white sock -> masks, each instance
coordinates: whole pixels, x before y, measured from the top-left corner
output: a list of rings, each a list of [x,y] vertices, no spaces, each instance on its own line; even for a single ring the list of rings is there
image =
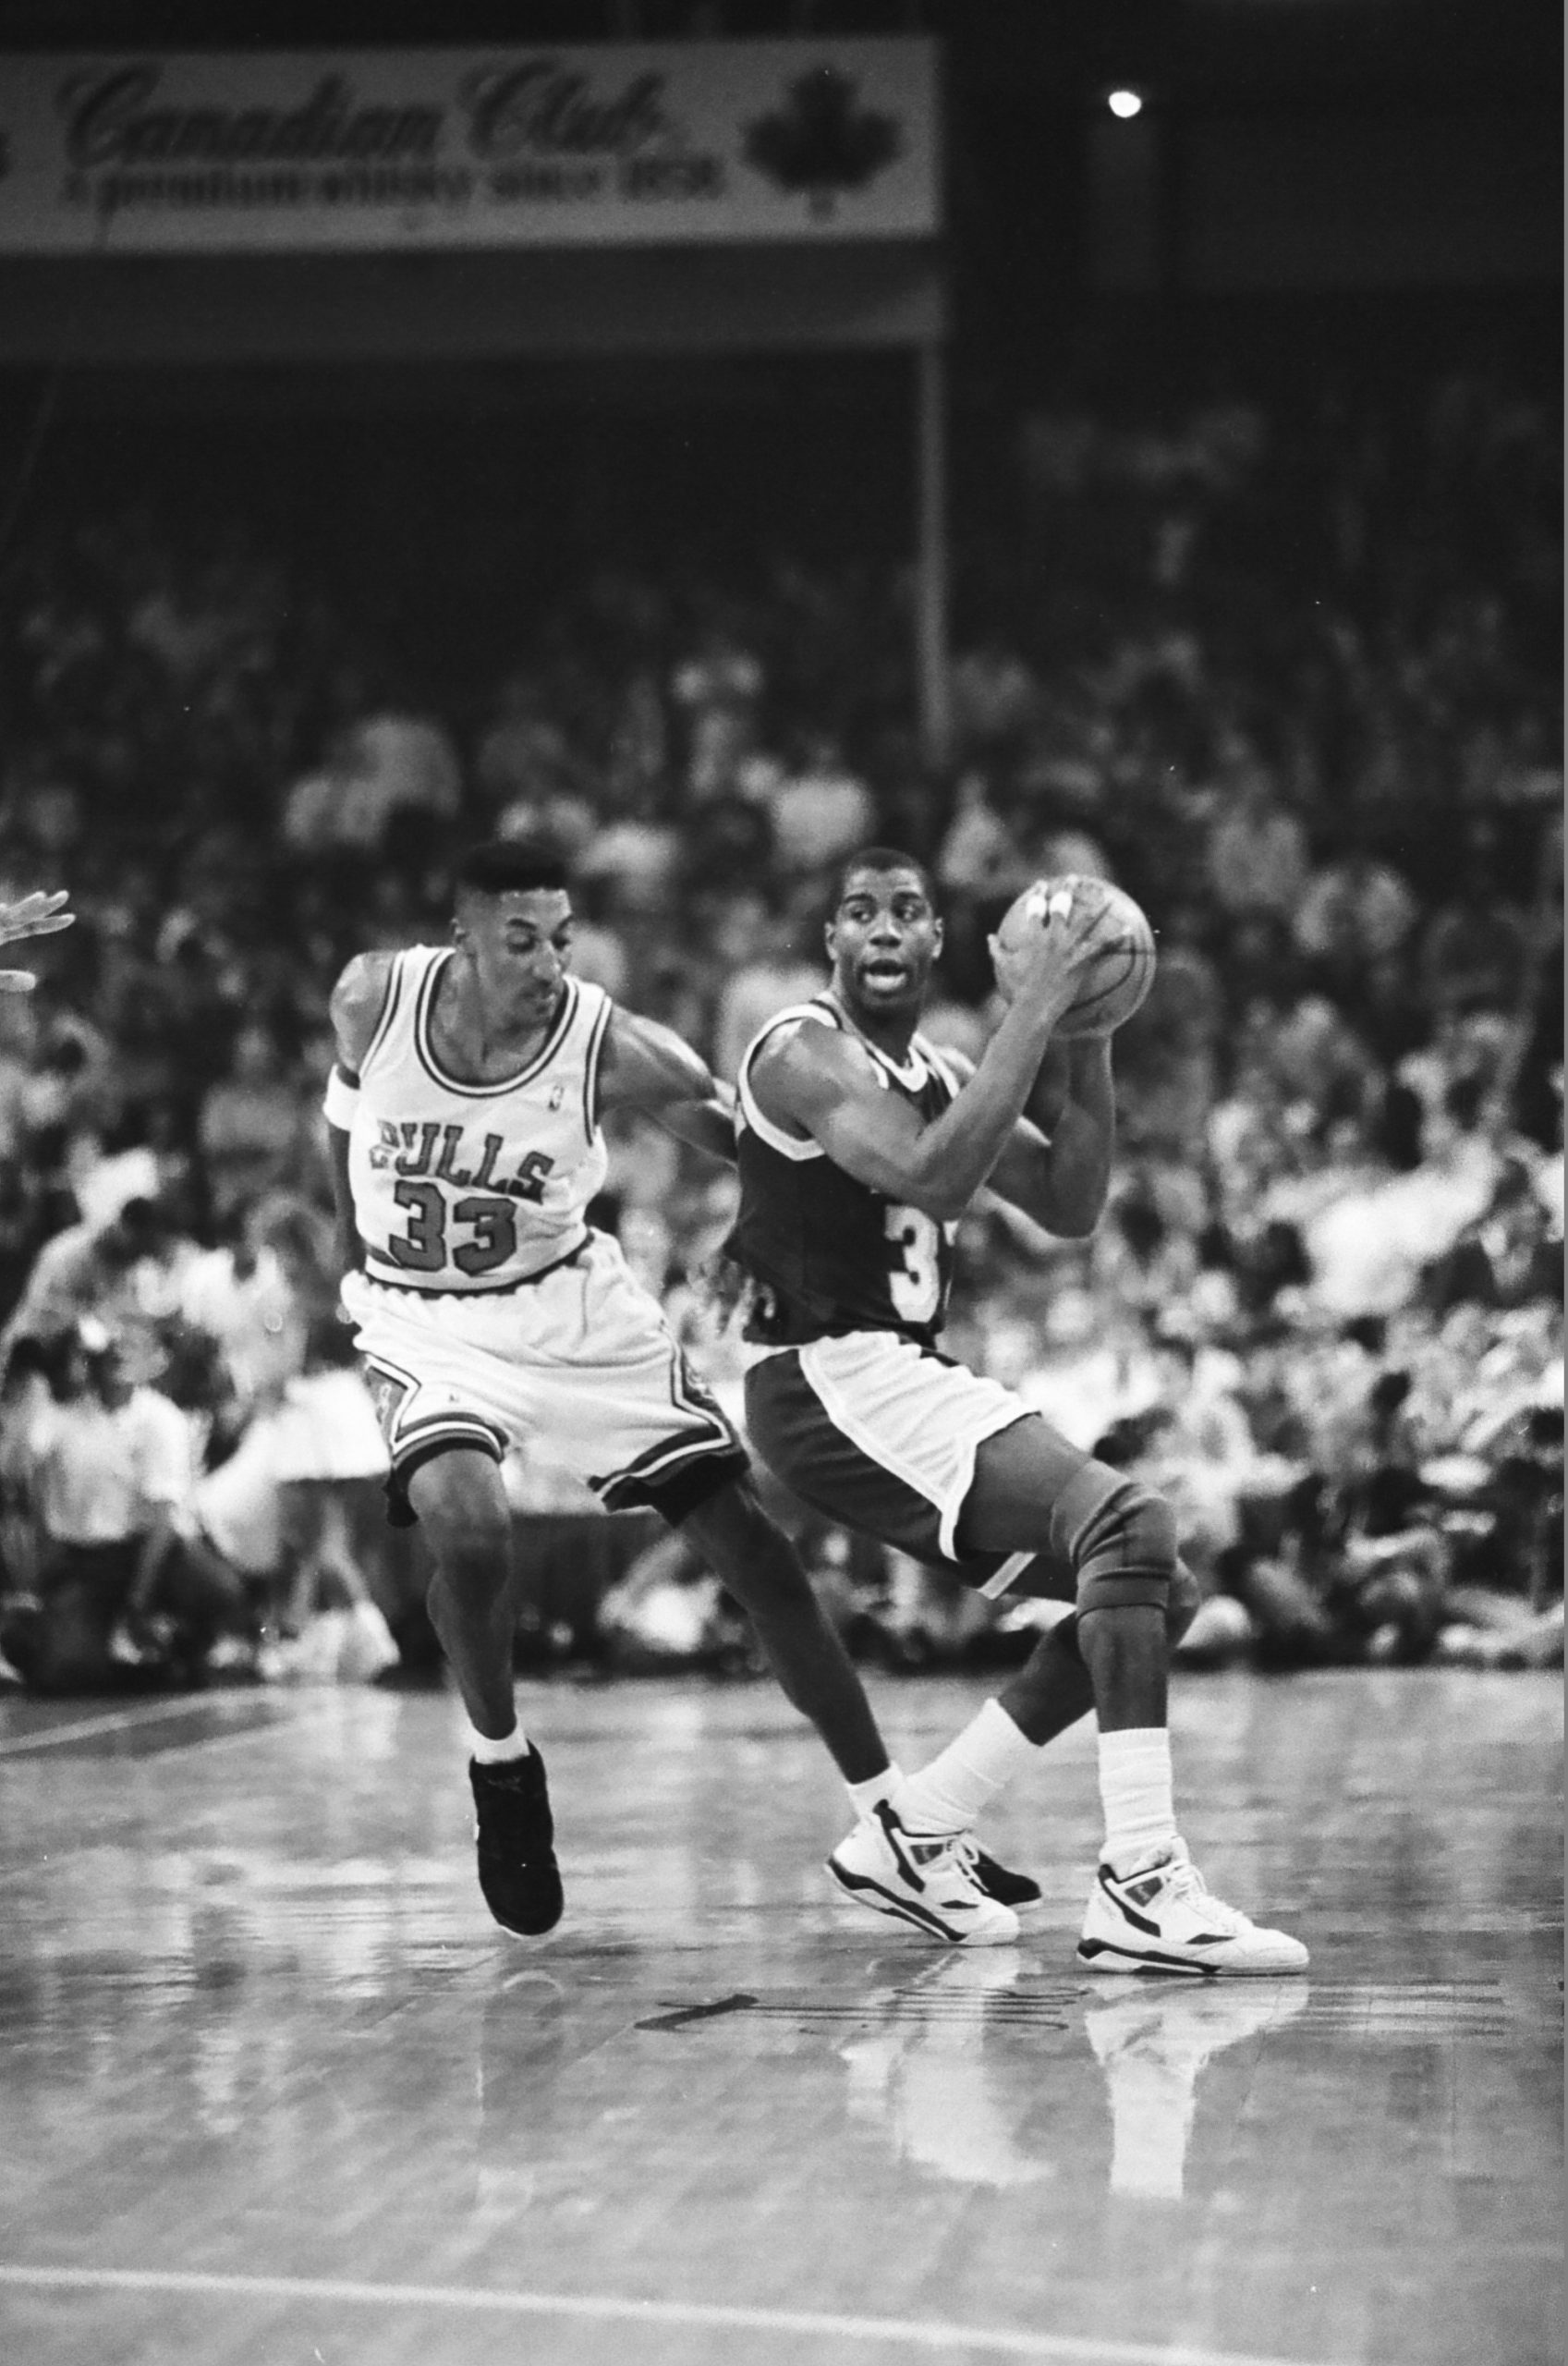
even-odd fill
[[[845,1787],[858,1819],[864,1819],[885,1800],[890,1801],[905,1779],[901,1770],[895,1762],[891,1764],[880,1774],[858,1783],[846,1783]]]
[[[906,1829],[928,1833],[967,1830],[999,1792],[1036,1756],[1038,1750],[994,1698],[988,1700],[969,1725],[929,1764],[906,1780],[893,1804]]]
[[[1169,1733],[1165,1727],[1125,1729],[1099,1735],[1099,1780],[1105,1822],[1102,1859],[1116,1874],[1124,1876],[1168,1853],[1176,1837]]]
[[[469,1723],[468,1728],[469,1756],[480,1763],[504,1763],[528,1755],[529,1745],[519,1720],[506,1736],[497,1738],[483,1735]]]

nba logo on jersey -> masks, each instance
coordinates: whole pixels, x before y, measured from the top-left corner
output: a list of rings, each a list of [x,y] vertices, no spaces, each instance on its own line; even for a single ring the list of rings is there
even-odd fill
[[[563,1104],[565,1089],[564,1083],[558,1082],[553,1086],[548,1098],[548,1107],[553,1112],[559,1110]]]

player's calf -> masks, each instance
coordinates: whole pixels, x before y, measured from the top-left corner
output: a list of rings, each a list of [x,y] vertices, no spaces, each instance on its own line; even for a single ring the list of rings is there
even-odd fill
[[[512,1668],[515,1615],[512,1583],[512,1519],[497,1464],[484,1453],[464,1449],[444,1452],[420,1465],[407,1482],[407,1494],[429,1543],[435,1567],[427,1597],[432,1621],[448,1660],[469,1718],[479,1732],[504,1737],[514,1724]]]
[[[890,1761],[862,1686],[789,1541],[762,1509],[748,1482],[731,1482],[691,1510],[681,1528],[748,1615],[780,1687],[795,1707],[815,1726],[847,1783],[869,1781],[887,1768]]]

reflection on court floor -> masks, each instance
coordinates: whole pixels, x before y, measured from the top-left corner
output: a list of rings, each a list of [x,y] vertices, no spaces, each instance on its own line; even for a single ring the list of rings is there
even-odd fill
[[[1536,1677],[1380,1671],[1267,1686],[1228,1677],[1182,1685],[1174,1713],[1187,1827],[1218,1878],[1313,1945],[1311,1978],[1223,1984],[1088,1975],[1072,1954],[1097,1830],[1090,1736],[1069,1736],[992,1835],[1046,1891],[1016,1948],[947,1953],[844,1909],[819,1867],[841,1823],[840,1795],[814,1741],[765,1688],[526,1688],[523,1706],[552,1766],[569,1905],[559,1933],[530,1947],[489,1925],[473,1884],[456,1708],[443,1696],[371,1693],[0,1709],[0,1851],[9,1908],[0,1947],[0,2352],[29,2366],[294,2359],[444,2366],[493,2351],[538,2366],[836,2366],[850,2360],[1032,2358],[1069,2366],[1529,2366],[1559,2352],[1560,1696]],[[884,1687],[878,1710],[907,1764],[963,1720],[974,1689],[927,1681]]]

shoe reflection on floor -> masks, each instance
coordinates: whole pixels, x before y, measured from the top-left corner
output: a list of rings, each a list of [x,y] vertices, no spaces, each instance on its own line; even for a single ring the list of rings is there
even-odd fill
[[[952,1953],[915,1984],[867,1997],[868,2014],[881,2006],[889,2016],[883,2028],[847,2041],[838,2050],[849,2071],[848,2107],[852,2119],[880,2128],[901,2160],[964,2183],[1002,2189],[1035,2183],[1057,2175],[1056,2163],[1032,2156],[1014,2130],[1017,2081],[984,2057],[988,2014],[999,1999],[1015,1994],[1021,1961],[1011,1949]]]
[[[867,1999],[868,2013],[882,2006],[885,2026],[845,2042],[838,2050],[849,2072],[848,2106],[852,2120],[879,2128],[899,2159],[960,2182],[1003,2190],[1052,2178],[1064,2165],[1033,2150],[1027,2137],[1042,2093],[1039,2079],[1020,2079],[1017,2048],[996,2041],[1024,2019],[1020,1958],[1010,1951],[951,1956],[917,1984]],[[1101,1980],[1088,1995],[1063,2001],[1056,2027],[1083,2034],[1104,2074],[1112,2123],[1109,2190],[1130,2199],[1180,2200],[1201,2069],[1220,2051],[1288,2024],[1304,2009],[1309,1991],[1301,1980],[1202,1984],[1131,1975]],[[1037,2037],[1047,2026],[1043,2015],[1029,2016]],[[1081,2174],[1082,2155],[1075,2150],[1072,2169]]]
[[[1084,2016],[1085,2031],[1106,2079],[1113,2130],[1109,2188],[1113,2193],[1156,2200],[1181,2200],[1188,2141],[1196,2114],[1199,2074],[1212,2056],[1231,2046],[1294,2021],[1307,2003],[1308,1984],[1299,1980],[1222,1983],[1160,1982],[1136,1975],[1105,1982],[1105,1988],[1120,1992],[1090,2004]]]

